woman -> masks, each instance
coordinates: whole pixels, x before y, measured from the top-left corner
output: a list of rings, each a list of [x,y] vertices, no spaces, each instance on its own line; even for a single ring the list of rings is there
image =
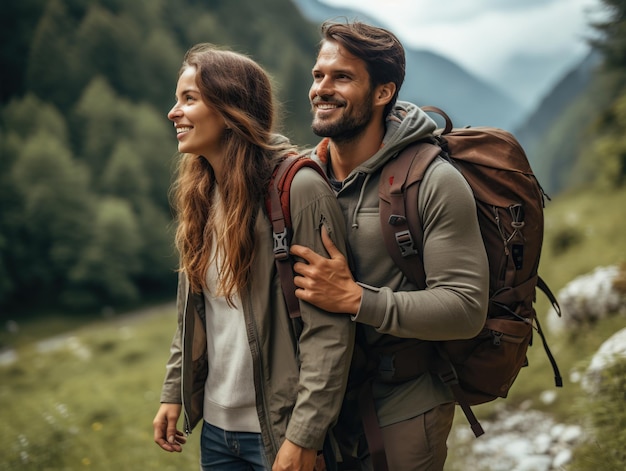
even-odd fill
[[[271,224],[262,207],[274,165],[295,150],[284,137],[273,134],[274,112],[270,79],[260,66],[246,56],[200,43],[186,53],[179,75],[174,106],[167,115],[175,126],[181,158],[172,195],[177,216],[176,245],[180,255],[178,295],[178,327],[172,343],[159,409],[153,422],[155,442],[166,451],[180,452],[188,434],[202,418],[201,461],[202,470],[271,469],[312,469],[327,431],[337,417],[344,392],[355,332],[349,316],[335,316],[301,301],[302,329],[299,339],[295,338],[274,264]],[[312,169],[303,168],[296,175],[291,188],[292,241],[325,255],[321,234],[322,225],[345,254],[345,234],[341,211],[327,183]],[[184,433],[176,428],[181,411],[184,416]]]

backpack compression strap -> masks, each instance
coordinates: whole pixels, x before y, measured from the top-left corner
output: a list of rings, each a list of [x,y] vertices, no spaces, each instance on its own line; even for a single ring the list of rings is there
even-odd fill
[[[289,249],[292,235],[292,224],[290,210],[290,190],[292,181],[297,171],[303,167],[309,167],[314,169],[326,179],[324,172],[313,160],[303,155],[294,155],[287,157],[278,164],[274,170],[268,191],[268,195],[266,199],[266,209],[273,228],[273,249],[275,262],[289,314],[291,319],[300,317],[299,301],[295,295],[295,286],[293,278],[292,260],[289,253]]]
[[[380,200],[379,205],[381,224],[384,242],[388,252],[396,264],[405,274],[412,281],[421,289],[425,288],[425,274],[422,261],[416,262],[414,256],[423,257],[420,253],[422,245],[421,235],[423,231],[421,225],[418,221],[418,209],[417,205],[419,186],[429,165],[442,151],[440,147],[427,141],[420,141],[408,146],[393,159],[386,163],[382,171],[379,189]]]

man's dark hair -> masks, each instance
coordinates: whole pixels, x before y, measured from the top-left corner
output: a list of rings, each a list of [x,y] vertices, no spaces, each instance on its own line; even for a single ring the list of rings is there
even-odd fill
[[[372,87],[382,84],[392,82],[396,85],[395,94],[385,108],[384,117],[388,114],[394,106],[405,77],[406,64],[404,48],[396,36],[389,31],[383,28],[371,26],[358,21],[343,23],[332,21],[326,21],[321,25],[322,44],[326,41],[332,41],[337,42],[353,55],[364,61],[369,74]]]

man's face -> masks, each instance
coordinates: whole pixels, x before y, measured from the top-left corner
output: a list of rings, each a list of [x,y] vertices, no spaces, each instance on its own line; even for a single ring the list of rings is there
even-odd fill
[[[370,77],[364,61],[354,56],[337,43],[327,41],[323,43],[312,71],[313,79],[309,94],[313,114],[312,129],[315,134],[322,137],[329,137],[336,141],[349,141],[360,135],[373,120],[373,92],[370,81]]]

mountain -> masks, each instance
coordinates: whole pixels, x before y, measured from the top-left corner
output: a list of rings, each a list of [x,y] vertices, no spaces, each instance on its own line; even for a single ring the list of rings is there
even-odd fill
[[[612,101],[611,86],[606,83],[607,78],[598,73],[602,58],[597,51],[593,51],[560,80],[544,98],[521,126],[515,130],[515,135],[526,150],[530,162],[536,175],[544,188],[549,194],[554,195],[565,190],[577,182],[584,180],[584,176],[577,174],[582,155],[593,131],[591,127],[597,118],[598,113]]]
[[[548,128],[560,117],[575,98],[581,94],[593,78],[593,73],[600,63],[601,57],[597,51],[592,51],[578,64],[564,76],[540,102],[538,106],[514,132],[524,147],[531,148]]]
[[[483,125],[495,126],[509,129],[523,118],[524,108],[512,98],[475,76],[452,61],[440,55],[426,50],[412,48],[405,45],[406,55],[406,78],[400,93],[400,99],[410,101],[420,105],[435,105],[445,110],[457,126],[470,125],[474,126]],[[369,24],[391,29],[388,25],[352,9],[332,7],[317,0],[292,0],[306,18],[318,24],[327,19],[358,19]]]

